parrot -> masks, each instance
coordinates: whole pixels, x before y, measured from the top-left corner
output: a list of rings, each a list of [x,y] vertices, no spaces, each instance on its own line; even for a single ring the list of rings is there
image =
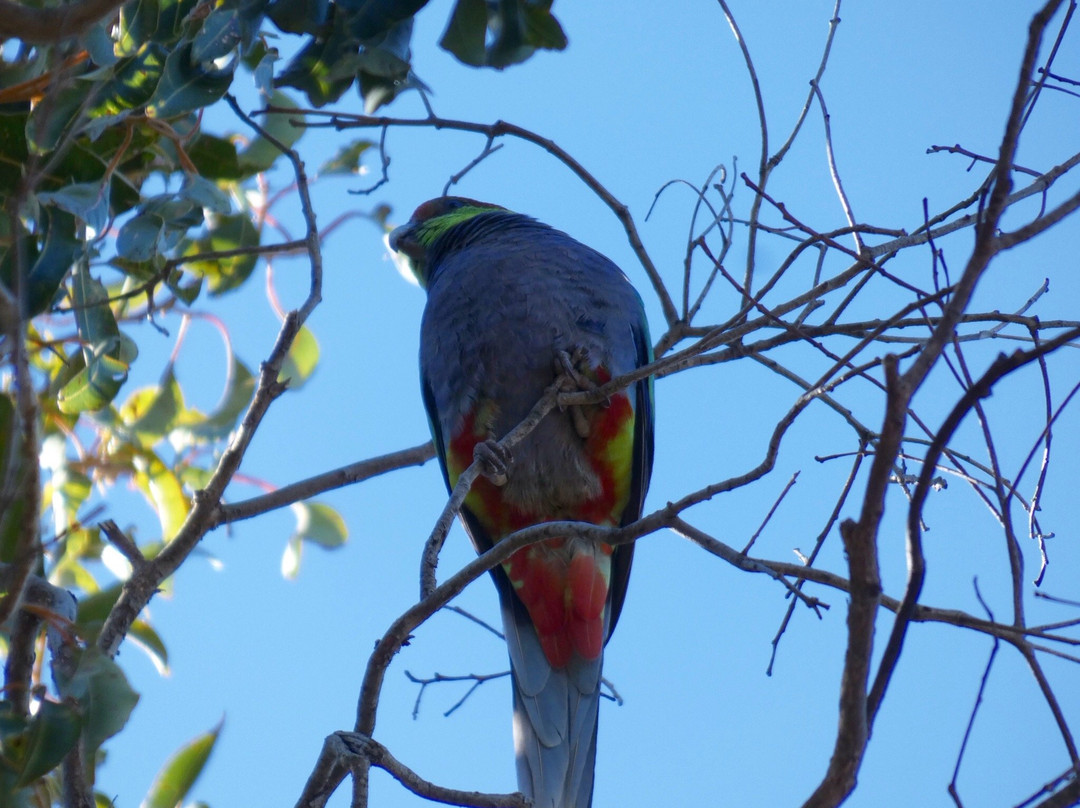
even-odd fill
[[[389,244],[428,295],[421,323],[419,356],[422,396],[447,490],[486,447],[492,471],[477,478],[458,513],[478,554],[520,528],[552,521],[570,520],[621,527],[640,518],[652,470],[654,422],[652,377],[633,383],[598,403],[551,410],[531,433],[501,458],[494,444],[521,421],[560,375],[574,380],[574,389],[591,390],[652,361],[653,354],[643,302],[623,272],[608,258],[553,227],[499,206],[461,197],[440,197],[421,204],[407,223],[391,231]],[[622,610],[634,547],[572,537],[548,539],[520,550],[490,572],[497,588],[511,667],[514,741],[519,789],[538,808],[588,808],[592,801],[603,652]]]

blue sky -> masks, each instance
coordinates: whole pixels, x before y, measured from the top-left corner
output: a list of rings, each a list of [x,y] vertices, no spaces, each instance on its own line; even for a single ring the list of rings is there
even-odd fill
[[[172,673],[162,679],[136,648],[126,645],[120,658],[142,699],[126,732],[109,743],[99,786],[123,807],[136,805],[170,751],[225,717],[223,736],[193,796],[213,805],[290,805],[296,800],[327,733],[352,726],[361,675],[372,644],[417,595],[420,549],[445,500],[439,470],[430,463],[319,497],[344,514],[351,540],[335,553],[308,548],[298,580],[282,580],[279,560],[294,523],[286,511],[209,534],[202,546],[222,564],[193,556],[175,578],[176,597],[155,599],[149,613],[169,645]],[[639,542],[627,603],[604,665],[626,703],[601,705],[595,805],[801,805],[825,771],[835,731],[846,601],[837,591],[813,590],[832,607],[821,621],[801,608],[781,641],[773,676],[765,676],[773,638],[788,605],[778,584],[734,569],[667,531]],[[413,42],[415,71],[434,89],[433,108],[445,118],[515,122],[557,142],[629,207],[665,280],[678,289],[694,193],[679,185],[666,190],[647,223],[644,218],[659,188],[673,178],[701,184],[717,164],[754,173],[761,144],[757,116],[742,59],[718,6],[708,3],[554,5],[571,45],[500,73],[468,69],[435,47],[451,5],[437,0],[419,14]],[[922,198],[936,211],[970,193],[985,175],[962,157],[925,154],[932,143],[991,153],[997,149],[1033,4],[995,0],[987,3],[848,3],[824,80],[838,167],[858,221],[911,230],[922,222]],[[321,345],[320,367],[304,388],[275,402],[244,462],[241,473],[279,485],[427,439],[416,371],[417,334],[424,294],[399,278],[374,226],[356,218],[326,240],[324,301],[309,322]],[[441,716],[465,691],[461,684],[428,688],[416,721],[411,716],[418,689],[404,675],[491,673],[507,668],[500,641],[455,614],[433,618],[392,664],[384,690],[376,736],[401,760],[440,785],[490,791],[514,790],[507,681],[487,683],[448,719]],[[914,625],[879,719],[851,806],[952,805],[946,790],[991,642],[982,636],[940,625]],[[668,377],[657,384],[657,464],[647,510],[757,464],[773,424],[800,392],[753,362],[741,360]],[[775,471],[762,482],[699,506],[687,518],[730,545],[742,548],[795,470],[800,479],[756,544],[758,555],[791,562],[812,547],[848,470],[848,461],[815,462],[814,456],[853,450],[852,433],[825,408],[812,409],[787,436]],[[1031,677],[1015,651],[1001,647],[958,783],[966,805],[1015,804],[1068,766],[1064,748]],[[621,265],[644,295],[655,337],[663,331],[660,307],[614,216],[558,162],[535,146],[511,141],[465,177],[457,191],[532,215],[599,249]],[[1001,620],[1010,614],[1002,532],[959,480],[928,505],[926,603],[980,614],[973,578]],[[794,124],[822,54],[831,2],[753,3],[731,2],[759,72],[774,150]],[[480,136],[418,129],[390,131],[391,182],[368,197],[348,194],[377,176],[322,181],[313,191],[320,224],[388,202],[398,224],[481,151]],[[1018,310],[1047,277],[1051,288],[1034,310],[1044,319],[1076,317],[1075,222],[1070,219],[1037,243],[1000,256],[978,292],[975,308]],[[823,232],[845,223],[827,171],[820,113],[816,108],[769,190],[800,218]],[[1057,453],[1044,501],[1044,523],[1057,531],[1045,591],[1075,599],[1077,427],[1075,408],[1056,427]],[[232,296],[195,304],[227,320],[237,352],[253,368],[268,352],[278,325],[259,281]],[[1054,94],[1043,101],[1019,152],[1019,162],[1044,171],[1077,151],[1077,99]],[[1036,375],[1027,374],[987,401],[1009,469],[1015,470],[1038,434]],[[194,323],[176,370],[194,405],[212,407],[225,376],[220,338],[207,323]],[[899,596],[904,579],[903,498],[892,492],[880,543],[885,591]],[[1043,658],[1067,716],[1080,717],[1080,666]],[[916,407],[935,425],[957,397],[956,385],[939,373]],[[286,306],[302,301],[307,282],[304,261],[274,265],[274,282]],[[309,132],[298,146],[309,167],[315,167],[355,134]],[[139,369],[152,384],[174,345],[145,327]],[[374,775],[372,805],[384,808],[424,804],[384,774]],[[494,589],[485,577],[456,603],[497,622]],[[894,261],[893,271],[914,283],[930,285],[926,248]],[[464,533],[455,526],[441,561],[444,576],[473,557]],[[719,282],[701,316],[719,322],[734,312],[738,296]],[[154,526],[135,496],[112,500],[111,518]],[[1080,375],[1080,360],[1070,348],[1055,360],[1061,397]],[[953,272],[962,268],[972,236],[964,231],[941,242]],[[1029,600],[1030,622],[1070,619],[1076,610]],[[762,241],[758,266],[768,275],[790,247],[775,238]],[[989,341],[969,349],[974,372],[1015,342]],[[848,402],[880,424],[880,401],[867,389],[854,389]],[[780,354],[809,379],[824,367],[817,355]],[[821,567],[845,572],[835,530],[822,551]],[[274,209],[295,237],[303,231],[294,199]],[[420,99],[411,93],[388,109],[393,116],[423,116]],[[746,232],[738,230],[731,265],[741,269]],[[808,264],[792,272],[791,289],[808,285]],[[745,215],[751,194],[738,183],[735,209]],[[968,423],[961,438],[977,451],[977,425]],[[892,621],[883,614],[877,633],[878,653]],[[229,493],[235,501],[258,491],[236,483]],[[1075,36],[1058,59],[1075,65]],[[358,113],[359,101],[350,93],[338,106]],[[240,128],[223,114],[212,126]],[[1029,573],[1038,555],[1025,545]],[[346,787],[332,804],[348,804]]]

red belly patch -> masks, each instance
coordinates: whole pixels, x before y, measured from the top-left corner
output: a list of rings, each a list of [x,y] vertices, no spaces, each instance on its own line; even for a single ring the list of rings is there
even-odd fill
[[[598,659],[604,646],[604,617],[609,594],[612,547],[603,543],[594,544],[557,538],[541,542],[518,551],[502,566],[531,619],[548,662],[555,668],[563,668],[575,654],[587,660]],[[633,458],[634,411],[626,391],[614,394],[605,404],[590,406],[588,413],[590,432],[581,445],[600,485],[599,493],[574,505],[569,513],[526,512],[503,499],[503,490],[484,477],[476,480],[464,503],[494,542],[522,528],[549,521],[572,519],[600,525],[617,525],[628,500]],[[480,403],[467,414],[448,442],[446,456],[448,476],[452,486],[472,460],[476,444],[491,437],[490,427],[495,412],[490,404]],[[595,369],[596,381],[602,384],[611,377],[603,367]],[[548,417],[568,417],[554,412]]]

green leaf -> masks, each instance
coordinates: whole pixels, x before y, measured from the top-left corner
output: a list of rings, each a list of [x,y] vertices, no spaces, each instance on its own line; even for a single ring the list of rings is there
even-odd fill
[[[109,218],[109,193],[103,181],[70,184],[54,192],[42,192],[37,195],[39,202],[45,205],[54,205],[62,210],[79,218],[99,234],[104,230]]]
[[[372,114],[381,106],[391,102],[398,94],[414,84],[410,72],[410,43],[414,19],[408,18],[396,24],[376,41],[366,43],[359,55],[357,70],[360,94],[364,100],[365,113]]]
[[[338,3],[338,13],[343,14],[350,33],[366,45],[372,40],[384,35],[398,24],[413,17],[426,4],[428,0],[364,0],[360,2],[351,2],[346,1]]]
[[[31,722],[26,741],[25,754],[16,787],[26,786],[53,770],[73,747],[78,740],[81,727],[80,715],[67,704],[50,701],[43,701]]]
[[[341,546],[347,541],[348,533],[344,520],[338,512],[330,506],[323,503],[311,501],[296,503],[290,506],[298,520],[293,537],[315,543],[327,549],[334,549]]]
[[[189,200],[200,207],[205,208],[216,214],[227,214],[232,209],[228,195],[213,181],[201,176],[192,175],[185,178],[184,183],[179,193],[182,198]]]
[[[250,217],[245,212],[217,217],[212,220],[206,234],[185,247],[182,254],[187,256],[246,248],[253,248],[259,245],[260,235]],[[229,257],[187,262],[186,266],[189,270],[200,274],[206,278],[212,295],[219,295],[239,287],[252,273],[259,257],[253,252]]]
[[[267,7],[267,15],[280,30],[286,33],[316,35],[327,20],[330,5],[329,0],[272,0]]]
[[[239,165],[249,176],[270,169],[282,153],[278,146],[260,134],[239,155]],[[304,127],[292,124],[292,119],[303,116],[284,114],[276,114],[265,117],[263,128],[278,141],[287,148],[292,146],[304,132]],[[271,94],[270,103],[275,106],[287,109],[296,109],[295,103],[284,93],[278,91]]]
[[[145,43],[151,40],[157,30],[160,13],[160,6],[158,0],[130,0],[121,7],[119,24],[120,36],[115,49],[116,55],[123,56],[135,53]]]
[[[170,440],[175,450],[179,451],[186,447],[214,441],[225,437],[231,432],[240,416],[244,413],[253,396],[255,388],[255,379],[245,365],[234,357],[223,396],[221,401],[210,416],[202,416],[189,410],[180,417],[180,425],[170,434]]]
[[[136,470],[135,483],[146,495],[158,516],[162,531],[162,539],[166,542],[172,540],[185,520],[190,509],[190,503],[174,471],[165,465],[155,453],[147,451],[135,455],[134,462]]]
[[[118,255],[130,261],[148,261],[158,253],[158,242],[164,231],[165,223],[162,217],[155,214],[141,213],[126,222],[121,228],[117,237],[116,246]]]
[[[113,77],[102,84],[101,99],[93,111],[96,116],[116,115],[130,110],[143,108],[153,96],[163,74],[168,52],[162,45],[154,42],[145,42],[135,54],[120,61],[113,69]]]
[[[551,14],[550,9],[552,4],[551,0],[544,2],[530,2],[526,1],[522,7],[525,25],[525,39],[531,45],[537,48],[553,50],[562,50],[566,48],[568,43],[566,35],[557,19]]]
[[[162,76],[146,108],[146,113],[149,117],[165,119],[175,117],[204,108],[221,99],[231,84],[235,67],[235,60],[224,69],[216,69],[194,59],[192,55],[192,43],[178,46],[167,58]]]
[[[304,93],[312,105],[320,107],[338,100],[353,83],[356,77],[356,61],[358,42],[339,30],[326,38],[314,38],[297,53],[275,79],[275,86],[293,87]]]
[[[117,54],[122,56],[135,52],[143,43],[151,40],[168,45],[175,43],[180,37],[183,22],[196,4],[196,0],[130,0],[122,8],[120,19],[120,38],[116,48]]]
[[[50,102],[37,105],[31,112],[26,123],[26,140],[32,151],[38,154],[45,154],[54,150],[86,121],[86,108],[93,104],[93,97],[97,91],[96,85],[87,82],[73,81],[67,86],[54,93],[50,93]]]
[[[487,9],[486,0],[457,0],[446,30],[440,40],[439,45],[467,65],[478,67],[485,64],[486,55],[485,44],[487,33]]]
[[[238,8],[219,7],[208,15],[193,42],[192,57],[196,62],[205,62],[215,60],[225,56],[234,51],[241,41],[241,25]]]
[[[500,69],[526,60],[538,49],[563,50],[568,43],[559,21],[550,12],[551,0],[506,0],[496,3],[487,3],[482,0],[458,0],[439,45],[466,64],[474,66],[488,66]]]
[[[207,763],[222,729],[223,720],[210,731],[198,736],[179,749],[166,763],[158,773],[149,791],[140,808],[173,808],[183,802]]]
[[[28,316],[33,317],[49,308],[77,255],[81,253],[83,245],[76,237],[74,217],[65,211],[44,207],[42,211],[41,227],[44,233],[44,244],[29,272],[26,300]]]
[[[348,534],[344,520],[336,510],[323,503],[309,501],[296,503],[290,506],[297,520],[295,532],[289,539],[281,561],[281,573],[287,579],[293,579],[298,575],[305,541],[312,542],[326,549],[335,549],[347,542]]]
[[[82,712],[84,729],[83,734],[84,743],[91,754],[98,749],[103,742],[122,730],[140,696],[131,689],[121,668],[95,647],[90,647],[84,652],[74,676],[62,689],[63,696],[75,698]]]
[[[239,164],[236,145],[231,141],[201,132],[187,148],[187,153],[202,178],[209,180],[236,180],[246,176]]]
[[[306,326],[302,326],[298,332],[286,356],[278,377],[281,382],[287,380],[290,389],[299,389],[310,377],[316,368],[320,354],[318,342],[312,333]]]
[[[129,368],[128,364],[105,354],[90,359],[86,366],[60,390],[57,401],[59,410],[66,414],[73,414],[101,410],[113,400],[126,380]]]
[[[182,191],[178,194],[164,194],[150,198],[141,205],[140,211],[120,228],[116,243],[117,253],[124,260],[137,263],[149,261],[175,247],[190,229],[201,224],[203,220],[202,206]]]
[[[26,138],[26,126],[29,112],[23,111],[12,113],[5,109],[5,114],[0,114],[0,191],[6,197],[14,196],[22,177],[28,158],[28,146]]]
[[[155,629],[147,622],[143,620],[136,620],[132,625],[129,631],[129,638],[146,653],[160,675],[165,676],[169,674],[168,653],[163,640]]]
[[[102,626],[119,597],[122,591],[123,582],[118,582],[110,586],[83,596],[79,600],[77,608],[76,624],[79,628],[81,636],[86,638],[88,647],[95,642]]]
[[[131,394],[118,411],[125,432],[142,446],[149,448],[165,437],[173,427],[179,415],[184,409],[183,395],[170,364],[159,386],[143,388]]]
[[[73,276],[72,285],[72,294],[76,324],[83,346],[83,354],[87,363],[104,352],[116,358],[119,354],[120,333],[113,313],[108,303],[108,295],[104,285],[90,275],[89,270],[85,265],[79,265]]]
[[[190,13],[196,7],[198,0],[158,0],[160,9],[157,27],[154,33],[154,39],[168,44],[176,42],[183,32],[183,24]]]
[[[334,157],[323,163],[318,172],[322,176],[339,175],[355,175],[360,173],[360,161],[362,154],[374,145],[373,141],[365,139],[358,139],[340,149]]]
[[[184,277],[184,273],[178,269],[170,275],[166,280],[166,284],[176,297],[185,303],[189,305],[198,297],[201,291],[203,280],[201,276],[189,283],[185,284],[181,282]]]

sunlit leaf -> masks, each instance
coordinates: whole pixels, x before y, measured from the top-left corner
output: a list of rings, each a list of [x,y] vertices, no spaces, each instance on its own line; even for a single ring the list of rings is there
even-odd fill
[[[338,512],[330,506],[323,503],[309,501],[296,503],[290,506],[298,522],[293,537],[313,542],[327,549],[333,549],[341,546],[347,541],[348,533],[344,520]]]
[[[302,326],[298,332],[286,356],[279,374],[279,380],[283,381],[287,380],[290,389],[298,389],[308,380],[316,368],[320,354],[318,342],[310,330],[306,326]]]
[[[41,703],[36,714],[31,721],[26,740],[25,754],[17,783],[21,787],[31,783],[54,769],[78,741],[81,725],[80,714],[69,705],[46,700]]]
[[[282,556],[280,568],[282,577],[288,580],[294,580],[298,576],[302,559],[303,547],[302,539],[295,535],[289,538]]]
[[[192,445],[218,440],[225,437],[231,432],[240,416],[245,412],[255,391],[255,379],[245,365],[234,357],[222,399],[211,415],[202,416],[189,410],[181,417],[180,424],[170,436],[170,442],[177,451]]]
[[[119,23],[120,38],[115,47],[116,55],[123,56],[134,53],[145,43],[151,40],[157,30],[160,13],[159,0],[128,0],[121,8]]]
[[[65,556],[54,567],[49,576],[49,580],[53,585],[67,589],[80,589],[84,591],[93,591],[97,586],[96,580],[91,572],[84,566],[76,560]],[[75,531],[80,534],[86,531]]]
[[[287,579],[294,579],[298,574],[303,551],[303,542],[312,542],[326,549],[335,549],[347,542],[348,534],[344,520],[336,510],[326,504],[308,501],[295,503],[290,506],[297,520],[295,531],[288,542],[281,561],[281,573]]]
[[[147,622],[143,620],[136,620],[132,625],[129,631],[129,639],[146,653],[160,675],[168,675],[169,671],[167,648],[157,631]]]
[[[198,736],[183,746],[169,759],[156,776],[147,795],[139,808],[173,808],[182,803],[203,770],[213,750],[222,728],[223,720],[209,732]]]
[[[69,463],[65,462],[53,471],[48,493],[51,493],[51,497],[43,500],[50,503],[57,516],[58,523],[65,527],[75,523],[78,510],[89,496],[92,491],[92,483],[86,475],[72,468]],[[70,546],[70,540],[64,546]]]
[[[125,111],[142,108],[152,97],[163,73],[168,51],[161,45],[154,42],[146,42],[141,45],[136,53],[122,60],[113,68],[114,74],[102,87],[100,100],[93,113],[97,116],[116,115]]]
[[[135,482],[148,498],[158,516],[161,525],[163,541],[169,541],[174,537],[186,518],[190,507],[190,503],[175,473],[168,467],[153,452],[143,452],[135,456],[135,465],[136,469]]]
[[[184,409],[183,395],[172,368],[171,364],[159,385],[141,389],[131,394],[119,410],[120,419],[126,432],[143,446],[150,447],[166,436],[175,424],[177,417]]]
[[[57,404],[60,411],[67,414],[73,414],[101,410],[113,400],[126,380],[129,368],[125,363],[106,354],[91,359],[86,366],[62,388],[57,398]]]

